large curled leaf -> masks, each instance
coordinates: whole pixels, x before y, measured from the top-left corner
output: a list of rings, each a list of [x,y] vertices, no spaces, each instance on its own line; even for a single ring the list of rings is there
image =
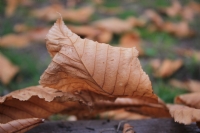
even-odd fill
[[[14,120],[9,122],[5,124],[0,124],[0,133],[23,133],[32,128],[43,122],[43,120],[39,118],[26,118],[28,119],[24,119]]]
[[[40,86],[32,86],[34,87],[30,87],[12,92],[9,94],[2,97],[0,97],[0,123],[6,123],[15,120],[29,118],[45,118],[53,114],[61,111],[67,107],[64,101],[68,101],[71,97],[69,94],[67,95],[57,90],[49,88],[44,88]]]
[[[89,99],[84,101],[92,102],[96,100],[101,96],[101,99],[113,99],[117,97],[128,97],[141,98],[150,102],[156,102],[157,98],[155,94],[153,94],[151,83],[148,77],[142,69],[139,61],[137,57],[139,52],[134,48],[127,48],[113,47],[107,44],[95,42],[87,39],[82,39],[77,35],[71,32],[64,24],[63,19],[58,19],[47,35],[46,39],[47,41],[47,47],[50,54],[53,58],[51,63],[45,71],[40,80],[41,85],[60,90],[64,92],[70,92],[84,100],[82,97],[88,95],[87,99]]]

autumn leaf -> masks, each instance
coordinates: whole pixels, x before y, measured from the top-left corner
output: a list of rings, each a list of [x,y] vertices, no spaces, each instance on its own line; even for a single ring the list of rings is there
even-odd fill
[[[129,97],[140,98],[148,101],[155,102],[158,100],[155,94],[153,94],[152,89],[151,83],[148,76],[144,73],[137,57],[139,52],[134,48],[125,48],[113,47],[106,44],[96,42],[86,39],[82,39],[78,36],[70,31],[64,24],[63,19],[58,19],[47,35],[47,48],[49,52],[52,57],[52,61],[41,77],[39,81],[41,85],[46,86],[60,90],[63,92],[70,92],[83,100],[84,99],[80,97],[86,96],[84,101],[91,103],[99,99],[106,99],[113,100],[118,97]]]
[[[200,81],[194,80],[181,81],[177,80],[171,80],[170,83],[172,86],[183,89],[187,90],[191,92],[200,92],[200,87],[199,89],[200,83]]]
[[[136,113],[152,117],[170,117],[168,109],[164,106],[160,104],[153,104],[146,102],[143,101],[143,100],[128,98],[117,98],[114,102],[106,101],[96,101],[93,106],[89,111],[88,107],[82,104],[77,103],[73,102],[67,104],[67,108],[62,111],[61,114],[63,114],[74,115],[78,117],[78,119],[87,119],[92,118],[104,112],[117,110],[122,109],[126,109],[124,110],[129,111],[132,113]]]
[[[180,14],[180,13],[182,9],[182,7],[180,3],[178,3],[180,2],[176,0],[174,1],[173,1],[171,6],[163,8],[160,8],[160,12],[164,13],[170,17],[174,17]]]
[[[1,66],[0,73],[0,81],[4,84],[9,84],[9,83],[16,74],[18,73],[19,69],[18,67],[14,65],[5,57],[0,53],[0,62]]]
[[[48,88],[44,88],[40,86],[33,86],[27,88],[15,91],[12,92],[2,97],[0,97],[0,123],[6,123],[14,120],[30,118],[45,118],[51,115],[52,114],[57,113],[61,111],[66,108],[65,101],[69,101],[72,97],[69,93],[67,94],[64,93],[54,89]]]
[[[142,41],[138,33],[134,32],[129,32],[131,33],[127,33],[123,35],[120,39],[120,46],[128,48],[135,47],[139,52],[140,57],[142,55],[144,55],[144,51],[141,46]]]
[[[9,35],[2,36],[0,39],[0,47],[15,47],[20,48],[28,46],[30,42],[30,39],[26,36],[28,35],[22,34],[19,35],[15,34],[7,34]]]
[[[183,61],[181,59],[173,60],[175,61],[167,59],[166,59],[163,61],[162,62],[156,59],[157,60],[153,60],[150,64],[152,65],[152,69],[153,67],[155,72],[154,75],[157,77],[168,77],[175,73],[183,64]]]
[[[46,8],[36,9],[31,12],[31,13],[33,16],[38,18],[41,19],[49,21],[53,21],[57,19],[57,13],[58,11],[61,15],[62,14],[64,20],[72,21],[75,22],[79,22],[84,23],[82,22],[87,22],[92,14],[93,14],[94,10],[93,7],[87,6],[88,7],[84,7],[77,9],[66,9],[61,5],[57,4],[53,4],[53,5],[45,7]]]
[[[23,133],[29,130],[34,127],[43,122],[43,119],[37,118],[26,118],[28,119],[24,119],[14,120],[9,122],[5,124],[0,124],[0,133]]]
[[[98,115],[100,119],[105,119],[120,120],[132,120],[145,119],[149,119],[150,117],[145,116],[135,113],[126,111],[123,109],[117,109],[119,110],[114,110],[108,111],[101,113]]]
[[[175,99],[175,103],[179,104],[183,104],[194,108],[200,109],[200,96],[199,98],[200,92],[196,92],[196,93],[183,94],[176,97]]]
[[[95,40],[96,40],[101,43],[108,43],[112,40],[113,34],[113,33],[107,30],[105,30],[101,29],[99,34],[97,36]]]
[[[106,30],[111,32],[114,33],[118,34],[124,32],[129,31],[131,30],[133,26],[131,21],[129,20],[123,20],[113,17],[112,18],[108,18],[100,20],[95,21],[91,24],[98,28]]]
[[[174,119],[177,122],[182,123],[188,125],[192,123],[192,122],[196,122],[200,121],[200,109],[191,108],[183,105],[174,105],[168,104],[167,106],[169,109],[171,115]]]

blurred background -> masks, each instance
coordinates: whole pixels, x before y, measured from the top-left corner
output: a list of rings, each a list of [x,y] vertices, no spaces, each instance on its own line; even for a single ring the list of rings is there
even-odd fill
[[[68,27],[74,32],[83,38],[88,38],[103,43],[107,43],[114,46],[129,47],[135,47],[139,52],[139,56],[143,69],[149,75],[155,93],[168,103],[172,103],[175,96],[184,93],[189,92],[200,91],[200,1],[182,0],[181,1],[159,0],[110,0],[33,0],[1,0],[0,3],[0,96],[4,95],[14,90],[25,88],[30,86],[37,85],[41,74],[44,72],[51,60],[45,45],[45,36],[50,28],[59,16],[59,11]]]

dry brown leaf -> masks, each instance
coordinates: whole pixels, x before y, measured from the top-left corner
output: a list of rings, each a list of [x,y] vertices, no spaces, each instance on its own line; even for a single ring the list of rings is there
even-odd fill
[[[179,55],[188,57],[192,57],[199,61],[200,61],[200,51],[191,49],[177,48],[176,51]]]
[[[183,61],[180,59],[175,60],[173,61],[174,60],[165,59],[161,64],[159,68],[156,70],[155,69],[155,74],[153,74],[157,77],[163,77],[161,78],[165,77],[168,77],[175,73],[183,64]],[[153,67],[155,67],[154,65]]]
[[[92,118],[98,116],[98,114],[107,111],[121,109],[126,109],[130,111],[131,112],[136,112],[136,113],[148,116],[152,116],[155,117],[155,112],[156,108],[162,111],[163,112],[166,110],[166,112],[168,112],[164,114],[159,112],[159,115],[156,117],[166,117],[166,114],[168,113],[168,117],[170,116],[167,109],[163,105],[159,104],[151,104],[142,100],[137,99],[125,98],[118,98],[114,101],[116,102],[104,101],[96,101],[91,111],[89,111],[88,107],[84,105],[80,105],[79,103],[71,102],[72,103],[67,103],[68,108],[67,108],[60,113],[65,114],[73,115],[77,116],[80,119],[87,119]],[[153,108],[151,112],[149,111],[150,109],[148,108]],[[147,113],[143,113],[146,111],[147,111]]]
[[[128,120],[143,119],[148,119],[149,117],[141,115],[136,113],[130,112],[128,112],[123,109],[121,109],[117,110],[107,111],[99,114],[99,118],[104,119],[120,120],[124,119]]]
[[[27,33],[27,38],[31,40],[31,41],[40,42],[44,42],[45,40],[46,34],[48,33],[49,29],[50,28],[44,28],[39,27],[35,28],[25,33],[26,35]]]
[[[113,35],[112,32],[111,32],[107,30],[101,30],[101,32],[97,35],[96,40],[101,43],[109,43],[112,39]]]
[[[15,120],[29,118],[45,118],[55,113],[57,113],[61,111],[66,108],[65,101],[72,100],[77,100],[72,97],[74,96],[69,94],[64,94],[64,93],[54,89],[48,88],[44,88],[40,86],[32,86],[34,87],[30,87],[20,90],[14,91],[2,97],[0,97],[0,123],[6,123]]]
[[[136,18],[131,16],[132,17],[128,17],[126,21],[131,23],[133,28],[136,27],[144,27],[146,24],[147,23],[145,19],[140,18]]]
[[[100,32],[100,30],[94,27],[87,25],[78,26],[72,25],[68,25],[68,28],[73,32],[82,37],[89,38],[90,39],[94,39]]]
[[[160,104],[142,104],[144,105],[140,104],[142,105],[137,105],[134,107],[130,107],[126,109],[127,111],[136,113],[146,116],[154,118],[169,118],[170,116],[169,111],[164,105]]]
[[[151,83],[148,76],[144,73],[137,57],[139,52],[134,48],[125,48],[113,47],[107,44],[100,43],[96,42],[86,39],[82,39],[78,36],[70,31],[61,19],[58,19],[54,26],[50,30],[46,38],[47,42],[47,47],[49,52],[52,57],[52,61],[41,77],[40,82],[41,85],[46,86],[60,90],[64,92],[70,92],[79,97],[87,97],[88,102],[92,103],[96,100],[101,99],[114,99],[118,97],[127,97],[140,98],[146,100],[150,102],[157,102],[157,96],[153,93]]]
[[[179,104],[183,104],[194,108],[200,109],[200,99],[199,95],[200,97],[200,92],[196,92],[194,93],[184,94],[180,95],[175,98],[175,103]]]
[[[155,24],[156,27],[161,28],[162,27],[164,22],[162,18],[161,18],[159,14],[158,14],[153,10],[146,10],[144,14],[144,17],[151,21]]]
[[[185,82],[177,80],[178,79],[171,79],[169,82],[170,85],[180,89],[184,89],[187,90],[187,84]]]
[[[138,33],[134,32],[130,32],[132,33],[127,33],[123,35],[120,39],[120,46],[124,47],[129,48],[135,47],[139,52],[140,57],[142,55],[144,55],[144,51],[141,46],[141,44],[142,42],[140,37]]]
[[[5,15],[8,17],[14,16],[13,15],[15,11],[19,4],[20,5],[29,6],[33,4],[33,1],[29,0],[6,0],[6,4],[7,4],[5,11]]]
[[[191,21],[193,21],[195,16],[195,13],[193,9],[189,6],[185,6],[184,8],[183,6],[182,12],[181,10],[180,14],[184,20]]]
[[[5,57],[0,53],[0,65],[1,63],[0,72],[0,81],[4,84],[9,84],[9,83],[16,74],[17,72],[18,74],[19,69],[18,67],[14,65]]]
[[[123,133],[135,133],[133,128],[129,123],[125,123],[123,127]]]
[[[29,30],[31,28],[24,24],[17,24],[15,25],[13,30],[16,32],[24,32]]]
[[[200,4],[198,2],[192,1],[191,1],[188,6],[192,9],[197,13],[200,13]]]
[[[24,35],[9,34],[7,35],[6,35],[0,38],[0,47],[15,47],[20,48],[28,46],[30,42],[30,39],[26,36],[28,35],[22,34]]]
[[[173,1],[171,6],[170,7],[162,8],[159,10],[163,13],[164,13],[170,17],[174,17],[178,15],[179,15],[179,14],[181,11],[182,7],[180,3],[178,3],[180,2],[176,0],[174,1]]]
[[[26,118],[28,119],[24,119],[14,120],[9,122],[5,124],[0,124],[0,133],[23,133],[29,130],[34,127],[43,122],[43,119],[37,118]]]
[[[109,31],[113,33],[117,33],[118,34],[123,32],[130,31],[132,29],[133,25],[131,21],[129,20],[122,20],[118,18],[112,17],[113,18],[108,18],[100,20],[98,20],[92,23],[92,25],[93,25],[98,28]]]
[[[172,80],[171,82],[170,80],[170,84],[175,87],[180,88],[193,92],[200,92],[200,86],[199,88],[200,84],[200,81],[194,80],[188,80],[183,82],[183,81],[176,80]]]
[[[161,29],[166,32],[171,34],[175,35],[175,36],[180,38],[191,37],[195,35],[195,32],[192,30],[190,28],[188,23],[184,21],[178,23],[166,22],[164,23]]]
[[[32,11],[32,15],[38,18],[43,19],[49,21],[53,21],[57,19],[58,17],[57,11],[58,12],[61,14],[62,14],[64,20],[79,22],[84,22],[88,21],[91,15],[93,14],[94,10],[93,8],[88,6],[89,7],[84,7],[77,9],[65,9],[62,5],[56,4],[40,9],[36,9]]]
[[[177,122],[182,123],[187,125],[193,123],[191,122],[195,122],[200,121],[200,109],[191,108],[183,105],[175,105],[177,104],[173,105],[169,104],[167,106],[169,109],[171,115],[174,119]]]

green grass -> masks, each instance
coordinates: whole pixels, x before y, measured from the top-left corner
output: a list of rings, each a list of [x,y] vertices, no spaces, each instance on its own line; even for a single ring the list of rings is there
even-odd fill
[[[26,54],[21,52],[19,53],[13,51],[15,50],[7,49],[2,49],[1,47],[0,52],[4,55],[14,64],[20,68],[20,70],[18,74],[17,75],[8,86],[4,86],[4,88],[8,88],[9,90],[10,91],[23,88],[34,85],[36,85],[38,84],[39,78],[41,74],[41,72],[40,68],[36,67],[39,65],[37,65],[38,63],[36,59],[30,55],[26,53]],[[3,86],[2,84],[1,86]]]
[[[126,10],[122,12],[117,15],[117,17],[122,18],[120,19],[125,19],[131,16],[137,16],[139,15],[135,12],[131,10]]]
[[[175,97],[181,94],[187,93],[185,92],[187,91],[183,90],[173,87],[166,83],[167,82],[161,79],[157,79],[154,83],[153,81],[153,87],[154,93],[158,95],[159,97],[167,103],[173,103]]]

